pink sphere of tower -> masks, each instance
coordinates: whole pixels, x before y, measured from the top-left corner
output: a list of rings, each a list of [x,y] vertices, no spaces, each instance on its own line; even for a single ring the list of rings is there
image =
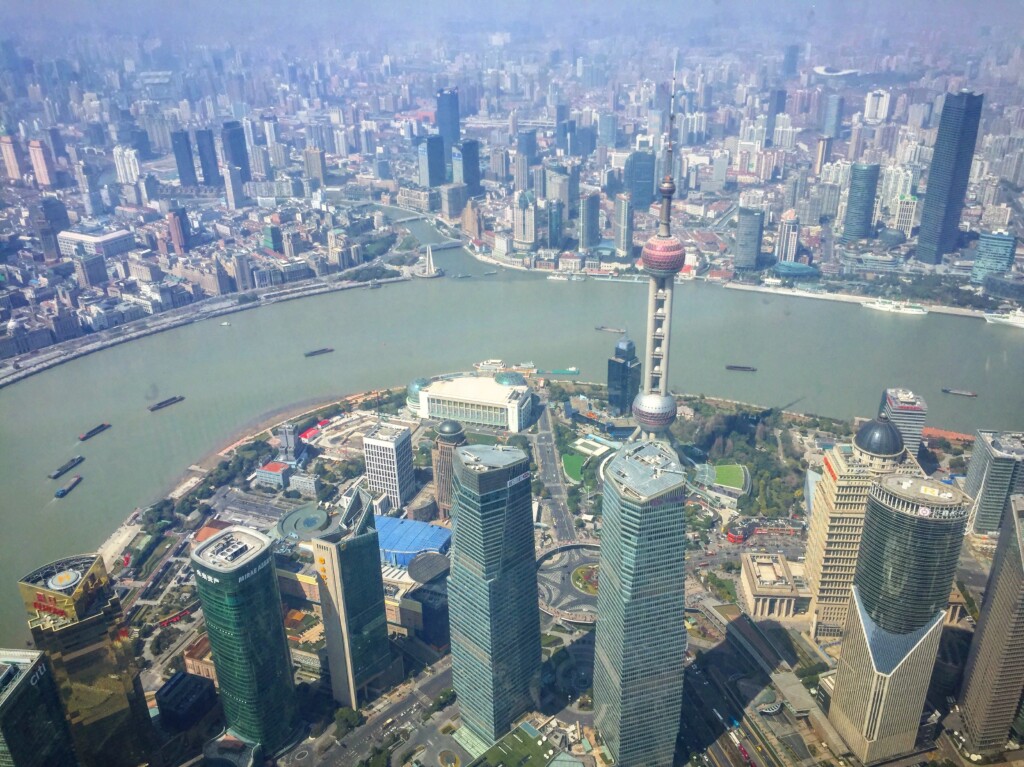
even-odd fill
[[[632,403],[632,412],[636,421],[645,432],[662,433],[668,430],[676,417],[677,408],[675,400],[672,396],[655,393],[639,393]]]
[[[671,276],[680,272],[684,266],[686,253],[682,242],[676,237],[671,235],[666,237],[656,235],[647,240],[642,251],[642,263],[644,271],[651,275],[660,277]]]

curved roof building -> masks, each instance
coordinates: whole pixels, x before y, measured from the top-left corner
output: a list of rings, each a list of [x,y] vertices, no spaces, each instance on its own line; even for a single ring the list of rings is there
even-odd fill
[[[450,547],[452,533],[450,529],[414,520],[383,516],[375,516],[375,524],[378,535],[381,561],[389,565],[405,569],[413,559],[423,552],[447,553]]]
[[[871,455],[881,457],[892,457],[901,455],[905,448],[901,433],[884,412],[873,420],[862,425],[855,436],[854,443],[860,450]]]

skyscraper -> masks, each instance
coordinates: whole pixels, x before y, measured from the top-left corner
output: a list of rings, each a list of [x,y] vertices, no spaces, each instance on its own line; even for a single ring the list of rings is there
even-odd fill
[[[327,175],[327,169],[324,150],[311,147],[307,147],[304,151],[303,155],[305,174],[307,178],[316,180],[320,186],[324,185]]]
[[[460,123],[459,92],[457,88],[445,88],[437,91],[436,98],[435,124],[444,144],[444,160],[446,164],[450,163],[452,149],[460,139]]]
[[[978,534],[986,534],[1000,530],[1010,496],[1016,493],[1024,493],[1024,433],[978,430],[963,490],[973,499],[970,526],[971,531]]]
[[[784,89],[778,88],[770,90],[767,100],[767,107],[765,127],[765,146],[771,146],[773,142],[777,116],[785,112],[787,94]]]
[[[383,675],[391,665],[378,539],[370,493],[354,485],[344,495],[339,506],[340,529],[312,541],[323,619],[333,696],[339,704],[355,709],[366,701],[365,690],[369,684]]]
[[[480,143],[475,139],[466,139],[456,143],[451,152],[453,171],[453,182],[465,184],[467,188],[467,194],[472,197],[482,193],[480,163]]]
[[[140,168],[138,158],[138,151],[133,148],[122,145],[116,145],[113,149],[112,153],[118,182],[122,184],[134,184],[138,179],[140,175]]]
[[[251,181],[252,177],[244,129],[238,121],[227,121],[222,125],[221,136],[224,161],[227,166],[237,166],[240,170],[240,175],[243,182]]]
[[[225,183],[218,170],[218,162],[215,148],[213,131],[209,129],[197,129],[195,133],[196,144],[203,184],[207,186],[220,186]]]
[[[7,178],[13,181],[21,181],[22,177],[26,171],[25,161],[21,146],[16,137],[9,135],[0,136],[0,157],[2,157]]]
[[[578,250],[584,252],[599,244],[601,231],[600,226],[600,194],[596,192],[582,194],[579,201],[579,227]]]
[[[617,342],[613,355],[608,362],[607,384],[608,390],[608,407],[614,416],[629,414],[632,403],[639,392],[642,373],[642,364],[636,354],[634,342],[625,336]]]
[[[822,136],[817,139],[814,165],[812,169],[815,176],[820,176],[824,165],[831,162],[832,150],[832,138],[828,136]]]
[[[917,247],[917,261],[936,265],[941,262],[943,254],[953,251],[958,245],[960,220],[974,154],[984,95],[962,91],[956,94],[946,93],[930,167]]]
[[[837,94],[830,94],[827,99],[825,109],[822,132],[826,137],[833,138],[838,138],[841,134],[845,104],[844,98]]]
[[[625,189],[630,195],[635,209],[646,211],[653,201],[656,170],[656,157],[654,152],[644,150],[631,152],[626,159],[623,172],[623,181]]]
[[[986,276],[990,274],[1002,274],[1010,270],[1014,263],[1017,240],[1015,236],[1002,231],[993,233],[981,233],[975,255],[974,263],[971,274],[971,282],[975,284],[983,284]]]
[[[969,500],[961,491],[934,480],[889,474],[876,482],[870,490],[848,615],[829,718],[854,755],[866,765],[909,753],[915,744],[961,548]]]
[[[734,269],[756,269],[760,256],[763,237],[764,211],[750,208],[739,208],[737,216],[737,223],[734,246]]]
[[[78,767],[79,762],[74,751],[72,737],[65,717],[60,694],[50,663],[42,652],[36,651],[0,649],[0,764],[7,767]]]
[[[197,186],[198,182],[190,139],[187,130],[177,130],[171,132],[171,143],[181,187],[190,187]]]
[[[799,58],[799,46],[792,44],[786,46],[784,50],[781,72],[784,77],[795,77],[797,73],[797,69]]]
[[[295,735],[296,700],[289,649],[284,629],[281,601],[273,559],[272,540],[250,528],[232,526],[216,534],[196,547],[191,556],[198,594],[203,610],[226,723],[230,732],[251,746],[262,746],[265,756],[270,757],[286,747]]]
[[[895,427],[899,430],[908,453],[912,457],[917,457],[928,410],[927,403],[920,394],[905,388],[888,388],[883,391],[878,412],[885,414]]]
[[[799,247],[800,222],[795,210],[791,209],[783,213],[780,219],[775,246],[775,257],[778,262],[795,262]]]
[[[392,506],[397,508],[405,505],[416,493],[411,442],[411,431],[405,427],[379,422],[364,434],[363,445],[368,486],[375,491],[386,493]]]
[[[959,702],[969,752],[990,756],[1003,752],[1024,690],[1024,595],[1024,494],[1012,497],[1000,534],[992,569],[985,591],[985,600],[966,664]]]
[[[166,218],[168,226],[169,237],[176,253],[182,254],[189,250],[191,233],[189,220],[184,208],[177,207],[168,211]]]
[[[440,514],[443,519],[449,518],[453,503],[454,459],[456,449],[467,443],[462,424],[452,420],[444,420],[437,428],[437,433],[431,453],[436,500]]]
[[[58,258],[60,254],[57,239],[59,233],[70,228],[70,221],[66,206],[57,197],[42,197],[39,203],[39,207],[33,219],[33,224],[40,241],[40,245],[45,258],[51,260]]]
[[[620,258],[632,258],[633,248],[634,214],[631,197],[626,193],[616,195],[613,226],[616,256]]]
[[[67,557],[37,569],[20,579],[19,586],[35,648],[46,653],[50,661],[81,764],[85,767],[135,767],[146,758],[150,747],[151,724],[121,604],[101,558],[92,554]]]
[[[842,242],[849,242],[872,237],[874,233],[874,219],[875,199],[880,169],[878,164],[855,163],[852,167],[843,229]]]
[[[45,189],[51,188],[57,184],[56,170],[49,146],[41,140],[33,140],[28,143],[29,158],[38,186]]]
[[[518,154],[525,156],[528,165],[533,165],[537,163],[538,159],[537,137],[535,129],[520,129],[516,135],[516,149]]]
[[[424,138],[418,146],[418,163],[419,185],[426,187],[433,187],[442,185],[445,181],[445,156],[443,139],[438,135],[431,135]]]
[[[457,448],[454,461],[454,505],[451,513],[456,521],[452,540],[449,597],[453,686],[459,697],[463,723],[471,733],[489,745],[507,732],[515,719],[533,705],[530,688],[541,668],[540,635],[529,462],[526,454],[516,448],[478,445]]]
[[[246,205],[247,201],[243,188],[241,176],[241,170],[238,166],[233,165],[226,167],[224,177],[218,176],[225,185],[225,195],[228,210],[236,210]]]

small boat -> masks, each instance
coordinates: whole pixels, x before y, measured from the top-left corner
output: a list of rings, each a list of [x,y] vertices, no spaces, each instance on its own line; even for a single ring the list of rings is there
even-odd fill
[[[85,460],[83,456],[79,455],[68,461],[52,472],[47,475],[51,479],[57,479],[68,471],[81,463]]]
[[[1018,308],[1011,312],[1001,312],[985,313],[985,319],[988,324],[1002,324],[1024,329],[1024,309]]]
[[[78,439],[81,441],[86,441],[108,429],[111,428],[111,424],[107,423],[103,423],[96,426],[84,433],[79,435]]]
[[[569,276],[565,274],[552,274],[547,277],[548,280],[555,281],[569,281]]]
[[[971,391],[951,388],[942,388],[941,390],[943,393],[965,397],[974,398],[978,396],[977,393]]]
[[[461,274],[454,275],[454,279],[465,279],[470,278],[473,276],[469,274],[465,274],[459,273]]]
[[[585,281],[587,276],[583,274],[573,273],[568,276],[569,281]]]
[[[551,371],[551,375],[578,375],[581,368],[574,366],[566,368],[562,369],[555,369]]]
[[[304,354],[305,358],[319,356],[325,354],[331,353],[335,350],[329,347],[325,347],[305,352]]]
[[[178,403],[184,401],[185,397],[177,394],[176,396],[168,398],[152,405],[148,406],[148,410],[151,412],[155,412],[162,409]]]
[[[619,328],[608,326],[600,325],[595,327],[595,330],[600,331],[618,334],[623,334],[627,332],[625,328]]]
[[[220,323],[220,326],[225,327],[231,326],[231,323],[227,321],[224,321]]]
[[[55,498],[63,498],[69,494],[82,480],[82,475],[74,475],[68,484],[58,489],[55,493]]]
[[[509,369],[515,372],[526,373],[532,373],[536,372],[537,368],[534,362],[530,361],[525,361],[511,365]]]
[[[756,367],[741,365],[726,365],[726,370],[732,371],[745,372],[756,372],[757,368]]]
[[[490,276],[497,275],[499,271],[495,270],[488,270],[490,271],[486,271],[482,274],[485,276]]]
[[[861,305],[867,308],[892,313],[911,315],[924,315],[928,313],[928,309],[920,304],[910,303],[903,301],[896,301],[884,299],[878,299],[871,302],[866,302]]]
[[[500,372],[506,370],[507,366],[502,359],[490,359],[479,362],[473,364],[474,369],[481,372]]]

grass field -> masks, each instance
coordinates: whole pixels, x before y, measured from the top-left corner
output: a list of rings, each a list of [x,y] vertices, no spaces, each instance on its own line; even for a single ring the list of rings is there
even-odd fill
[[[743,469],[740,465],[734,464],[720,465],[715,467],[715,484],[730,487],[737,489],[742,489],[744,484],[744,476]]]
[[[480,759],[473,763],[473,767],[498,767],[498,765],[506,765],[510,767],[539,767],[547,764],[549,760],[544,754],[553,746],[542,736],[538,737],[534,735],[535,730],[531,733],[525,729],[525,725],[521,725],[500,740],[485,753]]]
[[[586,459],[581,455],[574,453],[562,455],[562,463],[567,476],[574,482],[578,482],[582,481],[582,468]]]

